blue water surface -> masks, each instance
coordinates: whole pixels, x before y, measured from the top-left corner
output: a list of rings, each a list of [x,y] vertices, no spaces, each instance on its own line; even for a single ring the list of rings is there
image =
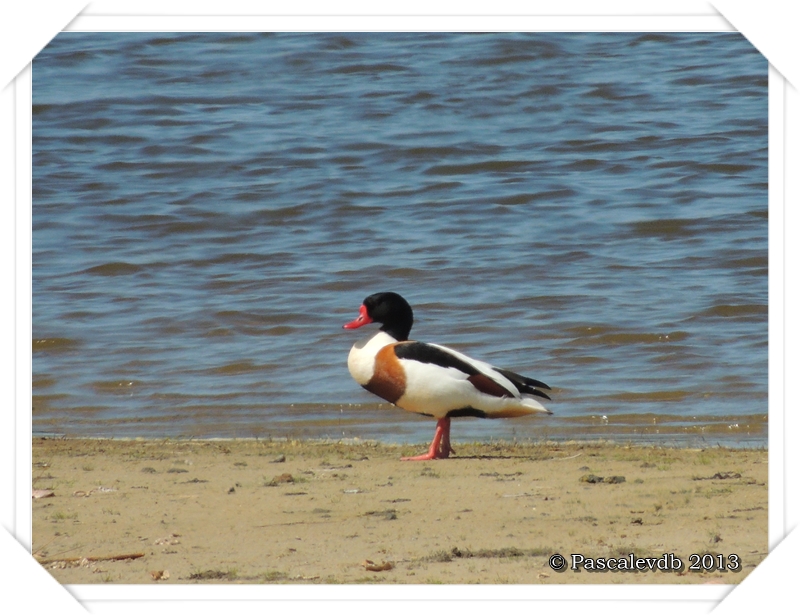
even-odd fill
[[[417,320],[411,337],[442,344],[544,381],[553,387],[552,416],[503,421],[457,420],[452,436],[464,440],[604,437],[640,441],[766,445],[768,331],[767,62],[739,33],[545,33],[455,34],[423,33],[67,33],[58,35],[33,62],[33,432],[76,436],[376,438],[387,441],[425,441],[433,431],[432,422],[390,407],[357,386],[345,368],[348,349],[363,331],[342,331],[366,295],[395,290],[412,302]]]

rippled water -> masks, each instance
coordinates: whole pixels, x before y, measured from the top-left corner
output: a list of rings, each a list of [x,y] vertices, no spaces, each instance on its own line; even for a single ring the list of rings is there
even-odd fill
[[[410,300],[417,316],[412,338],[437,342],[544,381],[553,387],[552,417],[509,420],[456,419],[453,439],[613,437],[639,441],[766,444],[767,384],[767,61],[738,33],[634,34],[265,34],[61,33],[33,63],[33,419],[35,432],[101,436],[352,437],[421,442],[431,437],[433,423],[382,404],[350,380],[346,355],[359,332],[342,331],[368,293],[393,289]]]

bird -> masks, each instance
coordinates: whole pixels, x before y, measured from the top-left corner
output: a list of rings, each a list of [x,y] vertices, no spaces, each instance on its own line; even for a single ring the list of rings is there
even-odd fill
[[[368,296],[363,302],[355,319],[343,325],[343,329],[352,330],[374,323],[381,324],[379,332],[355,342],[348,355],[348,369],[354,380],[365,389],[404,410],[436,418],[437,424],[434,436],[427,453],[417,456],[400,458],[405,461],[444,459],[455,453],[450,442],[450,425],[452,417],[507,418],[537,413],[552,414],[537,398],[552,400],[543,390],[552,389],[541,381],[523,376],[509,370],[498,368],[441,345],[409,340],[413,319],[413,309],[402,296],[394,292],[380,292]]]

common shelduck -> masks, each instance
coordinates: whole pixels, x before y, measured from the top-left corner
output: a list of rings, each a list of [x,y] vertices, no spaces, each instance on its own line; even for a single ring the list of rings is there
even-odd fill
[[[551,389],[540,381],[492,366],[440,345],[412,341],[408,339],[413,323],[413,311],[405,299],[396,293],[384,292],[371,295],[364,300],[356,319],[344,325],[344,329],[356,329],[373,322],[382,324],[380,331],[373,336],[356,342],[349,353],[348,368],[355,381],[367,390],[405,410],[437,418],[438,422],[433,440],[427,453],[402,460],[426,460],[446,458],[455,451],[450,446],[450,422],[452,417],[469,416],[484,418],[505,418],[537,413],[553,414],[534,397],[551,399],[542,389]]]

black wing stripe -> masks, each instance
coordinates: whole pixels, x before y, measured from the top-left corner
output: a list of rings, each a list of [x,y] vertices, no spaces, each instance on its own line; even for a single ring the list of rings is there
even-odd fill
[[[551,400],[550,396],[545,393],[533,388],[528,389],[526,388],[525,390],[520,393],[526,393],[543,398],[549,400]]]
[[[413,360],[418,362],[432,364],[447,368],[455,368],[470,376],[482,373],[470,364],[447,352],[437,347],[419,342],[403,342],[395,345],[394,350],[397,357],[401,359]]]
[[[527,386],[536,387],[549,390],[551,389],[548,385],[538,380],[523,376],[508,370],[496,368],[494,369],[507,378],[516,385],[521,386]]]

